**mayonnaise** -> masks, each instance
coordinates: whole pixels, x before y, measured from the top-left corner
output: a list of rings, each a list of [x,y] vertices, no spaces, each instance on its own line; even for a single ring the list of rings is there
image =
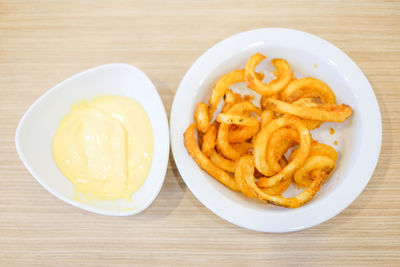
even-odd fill
[[[153,131],[148,117],[142,106],[132,99],[123,97],[106,95],[96,98],[89,102],[81,102],[71,107],[71,111],[61,122],[53,140],[53,155],[56,163],[61,171],[73,184],[76,190],[89,199],[104,200],[114,200],[122,198],[129,200],[131,196],[144,182],[150,169],[153,152]]]

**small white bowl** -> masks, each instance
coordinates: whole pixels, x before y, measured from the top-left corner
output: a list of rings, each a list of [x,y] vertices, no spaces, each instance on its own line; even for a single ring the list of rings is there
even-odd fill
[[[171,142],[173,155],[178,169],[188,187],[199,200],[214,213],[228,221],[242,227],[265,232],[291,232],[311,227],[332,218],[352,203],[365,187],[373,173],[379,157],[382,134],[381,118],[378,104],[372,88],[365,76],[355,63],[337,47],[322,39],[310,34],[289,29],[269,28],[244,32],[225,39],[211,48],[198,58],[184,76],[175,95],[170,116]],[[187,152],[184,145],[183,134],[186,128],[192,123],[195,106],[200,101],[207,102],[213,85],[221,75],[230,71],[243,68],[251,55],[259,51],[268,58],[260,70],[272,69],[271,58],[286,58],[296,75],[317,77],[330,85],[337,97],[338,103],[350,104],[354,112],[351,118],[344,123],[326,123],[311,133],[315,139],[332,146],[335,139],[339,141],[339,145],[335,147],[339,154],[336,168],[332,176],[322,187],[312,201],[297,209],[287,209],[265,204],[245,197],[241,194],[228,189],[199,168]],[[337,131],[334,135],[328,134],[331,126]]]
[[[150,80],[142,71],[128,64],[115,63],[96,67],[77,74],[60,83],[41,96],[25,113],[18,125],[15,138],[16,149],[22,161],[28,170],[37,181],[52,194],[62,200],[72,205],[88,211],[106,215],[123,216],[136,214],[147,208],[154,200],[158,194],[163,184],[167,167],[169,154],[169,133],[166,113],[158,92]],[[77,201],[72,183],[61,173],[52,156],[52,144],[54,135],[62,118],[70,112],[71,105],[83,99],[89,100],[103,94],[116,95],[132,98],[143,106],[149,117],[152,126],[154,137],[154,150],[151,169],[145,182],[132,196],[132,202],[127,202],[123,200],[98,202]]]

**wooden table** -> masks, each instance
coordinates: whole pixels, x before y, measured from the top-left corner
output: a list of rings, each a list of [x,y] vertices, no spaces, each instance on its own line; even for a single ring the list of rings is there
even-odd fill
[[[301,265],[305,266],[340,265],[400,265],[400,86],[400,1],[177,1],[66,1],[0,1],[0,265],[117,265],[237,265]],[[294,28],[315,34],[333,43],[347,53],[362,69],[371,83],[380,104],[383,124],[383,140],[381,156],[376,170],[366,189],[351,206],[334,218],[318,226],[300,232],[284,234],[265,234],[242,229],[219,218],[202,205],[186,187],[171,157],[164,186],[156,201],[143,213],[130,217],[110,217],[93,214],[70,206],[52,196],[35,181],[21,163],[15,151],[14,136],[17,123],[26,109],[44,92],[63,79],[77,72],[98,65],[113,62],[124,62],[135,65],[149,75],[161,95],[168,114],[178,84],[189,67],[205,50],[226,37],[243,31],[263,27],[281,27]]]

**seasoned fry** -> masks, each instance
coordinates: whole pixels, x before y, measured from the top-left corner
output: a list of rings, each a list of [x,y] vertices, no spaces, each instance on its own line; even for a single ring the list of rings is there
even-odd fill
[[[286,60],[282,59],[274,59],[272,62],[277,70],[276,75],[278,78],[274,80],[267,84],[263,83],[255,74],[255,68],[260,62],[266,58],[266,57],[259,53],[258,53],[250,57],[245,68],[245,78],[248,88],[253,90],[262,95],[270,96],[277,93],[284,89],[289,83],[292,79],[292,72],[290,67]]]
[[[303,166],[300,167],[294,174],[294,179],[297,184],[302,187],[306,187],[310,186],[313,181],[319,176],[322,180],[322,181],[328,177],[332,172],[336,165],[334,160],[329,157],[320,155],[313,155],[315,156],[308,157]]]
[[[256,135],[259,130],[259,125],[258,120],[256,124],[255,122],[252,126],[239,126],[235,127],[235,129],[230,128],[228,136],[228,141],[233,144],[235,143],[239,143],[244,142]]]
[[[245,97],[243,97],[239,94],[233,92],[232,90],[228,89],[225,94],[224,101],[224,105],[222,109],[222,112],[226,112],[229,110],[236,104],[246,101]]]
[[[238,94],[233,93],[229,88],[231,86],[236,83],[244,82],[244,70],[236,70],[231,72],[220,77],[215,86],[209,99],[209,106],[210,104],[209,112],[209,116],[211,119],[217,107],[219,102],[224,95],[226,96],[225,102],[228,103],[231,101],[230,105],[237,103],[241,100],[250,100],[251,97],[247,96],[243,98]],[[259,79],[263,79],[265,74],[255,73],[255,77]]]
[[[252,160],[252,156],[251,155],[247,155],[240,158],[237,163],[237,168],[236,168],[234,177],[237,185],[242,193],[246,196],[252,198],[256,198],[257,196],[253,190],[249,187],[245,180],[246,176],[250,173],[254,176],[254,166],[249,165],[247,161]]]
[[[281,96],[282,100],[291,103],[301,106],[307,102],[311,102],[323,104],[336,104],[336,98],[333,92],[327,84],[315,78],[309,77],[294,80],[282,91]],[[318,128],[322,123],[322,121],[303,119],[303,121],[307,128],[310,130]],[[268,105],[267,102],[263,104]]]
[[[251,143],[247,142],[240,142],[242,143],[238,143],[232,144],[232,147],[242,155],[247,154],[252,147],[253,147]]]
[[[218,123],[214,122],[205,133],[203,136],[202,148],[202,152],[208,157],[210,157],[213,153],[216,143],[216,139],[218,128]]]
[[[269,167],[275,172],[279,172],[282,168],[279,162],[288,149],[295,145],[299,143],[299,134],[295,129],[291,128],[280,128],[272,135],[268,144],[268,148],[266,152],[266,160]]]
[[[243,142],[253,137],[257,133],[259,129],[259,125],[258,121],[253,121],[250,125],[244,126],[239,126],[234,129],[230,128],[228,136],[229,143],[236,143]],[[233,105],[226,113],[233,114],[242,114],[247,117],[250,116],[250,111],[257,114],[261,114],[261,111],[250,102],[248,101],[244,101]]]
[[[320,97],[323,103],[331,104],[335,104],[336,99],[334,94],[330,88],[327,84],[315,78],[309,77],[305,77],[307,78],[298,79],[291,81],[286,88],[282,91],[281,96],[282,100],[288,102],[293,102],[301,98],[311,98]]]
[[[311,147],[309,156],[320,155],[328,157],[335,161],[337,160],[337,153],[334,148],[328,145],[317,142],[318,141],[313,140]]]
[[[274,186],[266,188],[260,188],[260,190],[267,194],[272,195],[280,195],[285,191],[286,191],[289,186],[290,186],[292,179],[292,174]],[[283,155],[279,161],[281,168],[284,168],[287,164],[287,162],[284,156]],[[262,178],[262,176],[261,176],[258,178]]]
[[[201,168],[209,174],[220,182],[225,185],[229,188],[235,191],[240,191],[234,179],[230,176],[223,170],[210,161],[201,151],[194,136],[194,133],[196,126],[195,124],[191,124],[185,132],[184,137],[184,143],[187,150],[189,154],[196,162],[199,166]]]
[[[256,198],[257,196],[247,183],[245,179],[247,174],[255,170],[253,165],[248,165],[248,160],[249,156],[252,160],[252,155],[248,155],[240,158],[237,162],[235,173],[235,179],[236,183],[244,195],[252,198]],[[279,195],[283,193],[289,186],[293,177],[290,176],[284,180],[273,187],[260,189],[265,193],[271,195]]]
[[[242,114],[247,115],[251,112],[261,115],[262,111],[258,108],[252,103],[248,101],[242,101],[238,103],[235,103],[232,107],[227,110],[227,113],[232,114],[240,115]],[[223,113],[225,113],[224,110]]]
[[[217,147],[220,152],[227,158],[232,160],[236,160],[239,159],[242,154],[235,149],[229,142],[228,136],[230,124],[222,123],[221,122],[217,135]]]
[[[243,165],[248,166],[243,173],[244,178],[247,184],[253,191],[259,199],[275,205],[290,208],[296,208],[301,206],[312,199],[313,196],[319,191],[322,180],[321,176],[314,179],[314,180],[308,188],[297,196],[290,198],[285,198],[281,196],[275,196],[264,193],[260,188],[256,185],[254,175],[254,160],[251,156],[243,156]]]
[[[261,127],[264,127],[265,126],[271,121],[275,118],[275,113],[271,110],[266,110],[262,112],[261,117]]]
[[[258,120],[254,118],[246,118],[246,117],[242,115],[238,115],[225,113],[221,113],[217,116],[216,120],[221,123],[229,124],[233,124],[243,126],[253,127],[255,125],[259,125]]]
[[[308,187],[317,176],[321,176],[323,181],[331,174],[335,167],[335,162],[337,159],[337,153],[331,146],[324,144],[318,142],[313,140],[311,146],[310,152],[308,157],[306,161],[302,167],[295,171],[294,176],[296,184],[302,187]],[[291,154],[294,156],[298,153],[295,151]]]
[[[343,105],[308,103],[306,106],[303,102],[301,106],[289,103],[279,100],[269,98],[267,101],[269,108],[273,110],[282,114],[288,114],[296,116],[305,119],[321,121],[344,122],[352,113],[352,109],[348,105],[342,104]]]
[[[194,117],[197,127],[198,130],[204,133],[205,132],[208,130],[210,120],[209,119],[208,113],[208,109],[207,105],[201,102],[200,101],[197,105]]]
[[[278,183],[274,186],[266,188],[260,188],[260,190],[266,194],[274,196],[280,195],[287,190],[287,189],[290,185],[292,180],[292,176],[288,176],[288,177],[284,179],[280,182]]]
[[[337,159],[337,153],[334,149],[334,148],[328,145],[317,142],[319,141],[312,140],[311,143],[310,151],[308,156],[311,157],[311,156],[320,155],[328,157],[334,160],[335,162]],[[295,150],[294,150],[290,157],[290,159],[291,159],[297,155],[298,151],[297,149]]]
[[[243,82],[244,80],[244,71],[242,70],[236,70],[231,72],[220,77],[215,86],[210,97],[209,102],[210,107],[209,112],[209,116],[212,117],[214,112],[217,107],[220,100],[225,94],[226,90],[232,85],[239,82]]]
[[[235,171],[235,166],[236,162],[225,158],[216,151],[214,150],[210,158],[210,159],[214,164],[218,166],[222,169],[229,172],[234,173]]]
[[[268,178],[260,178],[257,183],[261,187],[270,187],[275,185],[290,175],[303,164],[309,153],[311,138],[308,129],[304,126],[300,120],[292,116],[282,116],[270,122],[266,127],[262,128],[255,138],[254,143],[254,156],[256,168],[262,173],[267,176],[274,172],[266,162],[266,156],[267,144],[275,131],[283,127],[293,127],[299,133],[299,146],[297,156],[290,161],[287,166],[278,173]]]
[[[268,98],[279,99],[280,99],[280,95],[281,94],[277,93],[271,96],[269,96],[263,95],[260,100],[261,109],[264,111],[264,110],[268,110],[268,109],[266,101]]]
[[[322,123],[322,121],[312,120],[305,119],[301,119],[303,123],[309,130],[313,130],[314,129],[319,128]]]

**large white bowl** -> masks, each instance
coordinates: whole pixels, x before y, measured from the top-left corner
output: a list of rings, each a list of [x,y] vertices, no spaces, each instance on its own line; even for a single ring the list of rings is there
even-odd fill
[[[169,136],[167,116],[158,92],[148,77],[140,70],[130,65],[115,63],[101,66],[84,71],[73,76],[60,83],[41,96],[27,111],[22,118],[17,129],[15,139],[17,152],[28,170],[37,181],[52,194],[62,200],[74,206],[100,214],[122,216],[136,214],[147,208],[157,196],[163,184],[169,157]],[[97,96],[105,94],[116,95],[132,98],[143,106],[149,117],[152,126],[154,138],[154,150],[151,168],[147,178],[142,186],[132,196],[132,202],[127,202],[123,200],[97,202],[77,201],[74,192],[74,188],[72,184],[59,170],[52,156],[52,143],[54,135],[62,118],[70,112],[71,105],[83,99],[89,100]]]
[[[220,42],[204,53],[190,68],[179,85],[172,107],[170,121],[171,140],[173,155],[179,171],[188,187],[199,200],[214,213],[232,223],[250,229],[267,232],[288,232],[304,229],[321,223],[333,217],[353,202],[365,187],[374,171],[379,156],[382,136],[380,111],[375,95],[367,79],[355,63],[345,54],[329,42],[308,33],[287,29],[272,28],[254,30],[238,34]],[[277,207],[244,197],[242,194],[234,192],[225,187],[199,168],[184,148],[183,135],[184,131],[193,121],[194,110],[197,102],[202,101],[207,103],[212,88],[219,76],[232,70],[243,68],[249,57],[256,52],[261,52],[269,58],[286,58],[298,76],[310,76],[318,78],[329,84],[337,96],[338,103],[348,103],[355,112],[348,121],[342,124],[326,123],[319,129],[313,131],[313,137],[322,142],[332,145],[338,139],[339,145],[335,147],[339,153],[336,170],[331,178],[323,185],[321,190],[312,201],[301,207],[293,210]],[[271,69],[271,64],[265,61],[261,67]],[[331,126],[337,131],[333,136],[328,133]]]

